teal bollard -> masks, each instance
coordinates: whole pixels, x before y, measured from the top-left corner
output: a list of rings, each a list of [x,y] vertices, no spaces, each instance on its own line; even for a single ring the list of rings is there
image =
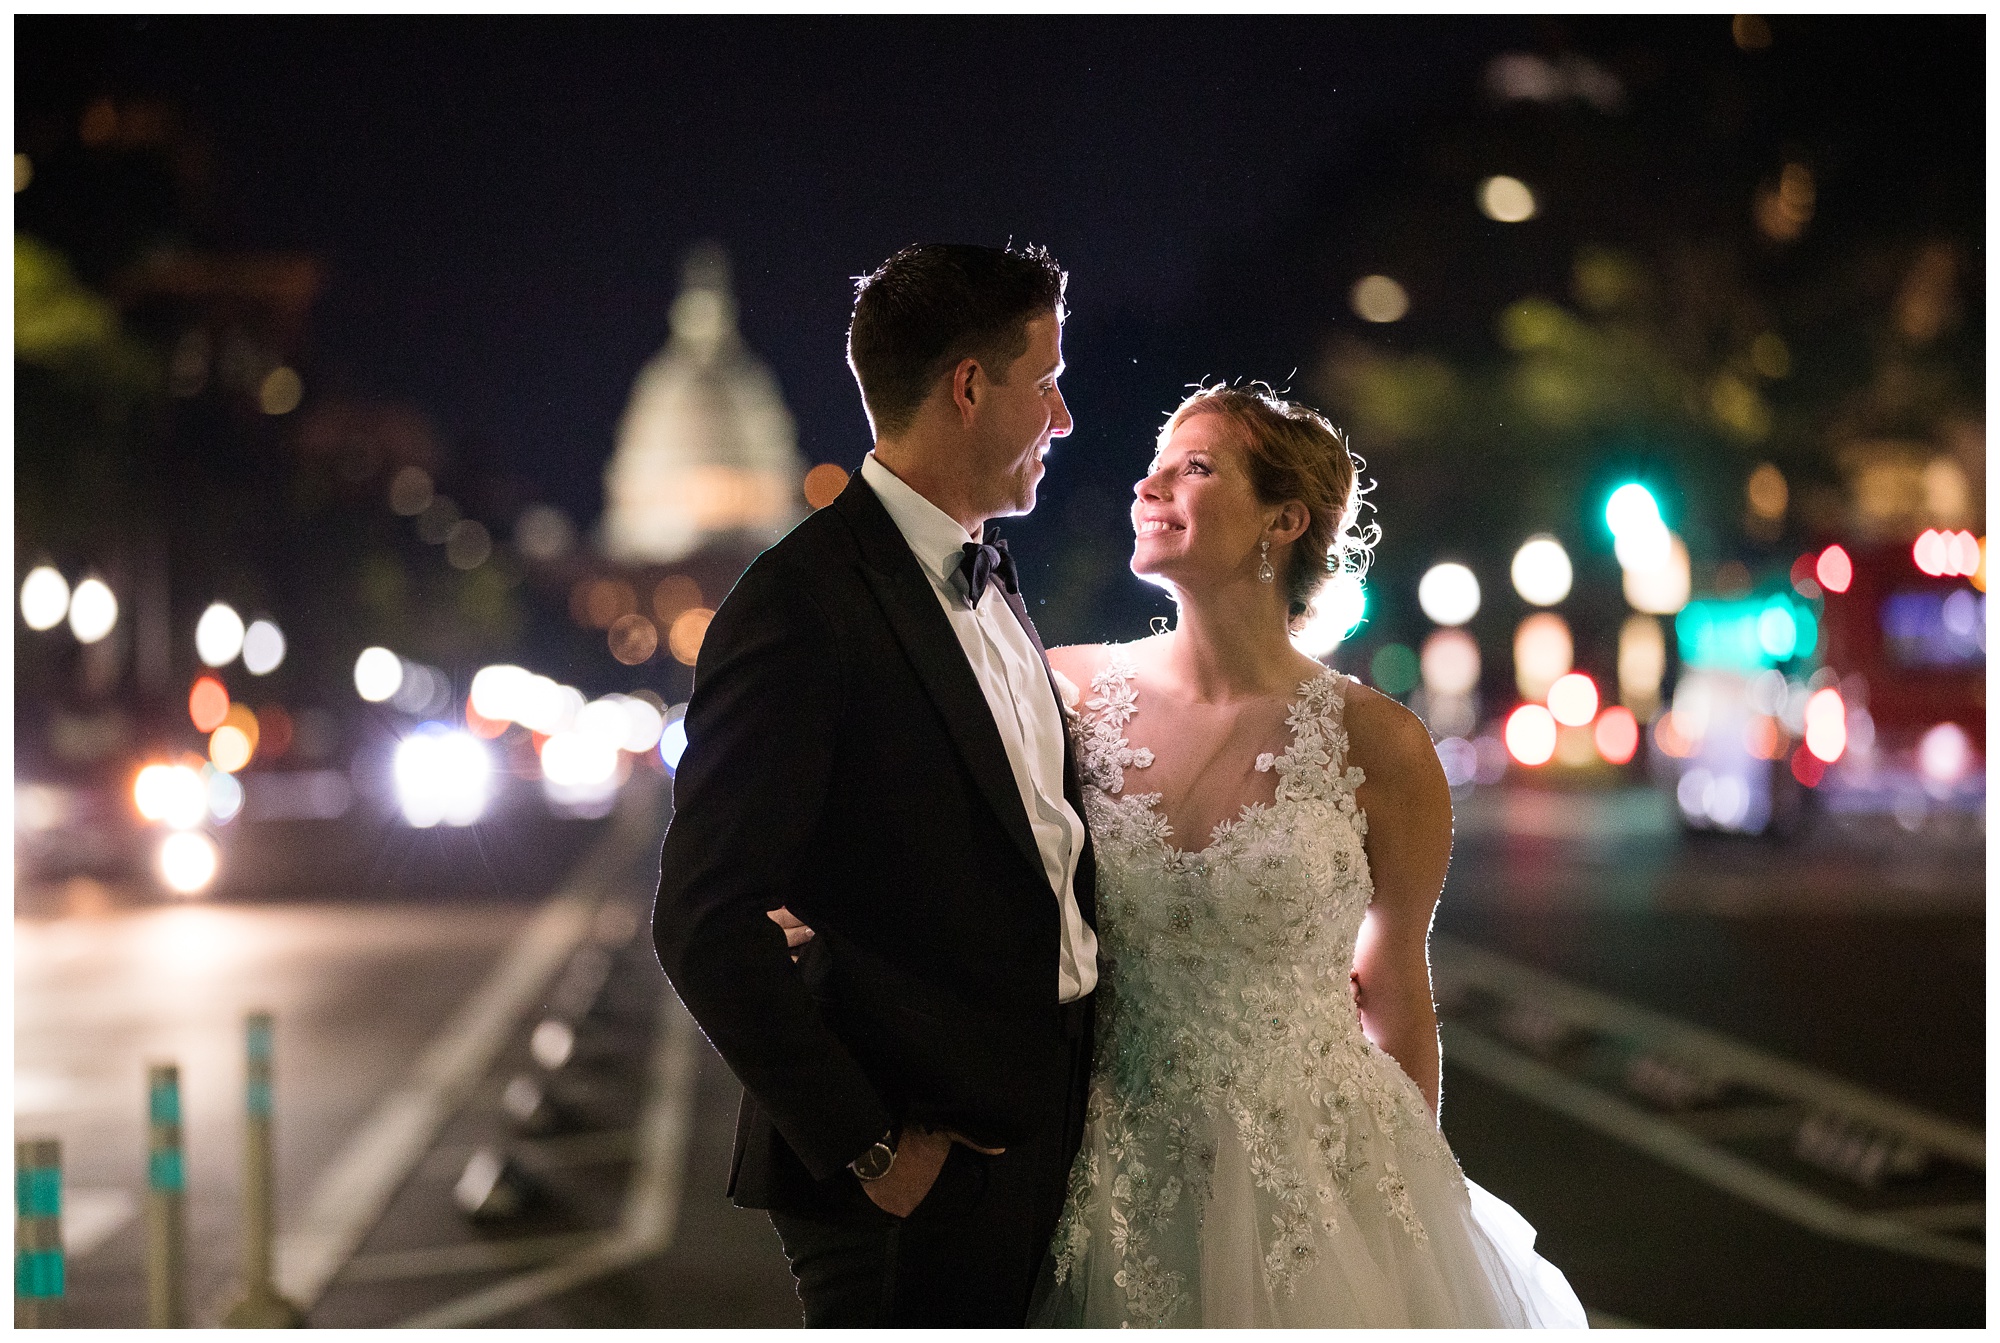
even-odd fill
[[[60,1145],[56,1139],[29,1139],[16,1142],[16,1193],[17,1197],[15,1326],[19,1328],[50,1328],[58,1324],[65,1287],[65,1266],[60,1229],[62,1195]]]

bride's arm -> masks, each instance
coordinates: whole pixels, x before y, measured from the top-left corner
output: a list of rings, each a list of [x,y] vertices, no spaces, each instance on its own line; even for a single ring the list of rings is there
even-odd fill
[[[1349,688],[1346,719],[1352,744],[1349,759],[1367,775],[1356,796],[1368,819],[1366,849],[1375,890],[1357,945],[1354,979],[1365,1034],[1395,1059],[1423,1093],[1434,1116],[1439,1112],[1441,1059],[1427,953],[1428,932],[1449,863],[1452,835],[1450,791],[1426,729],[1418,718],[1393,700],[1357,686]]]

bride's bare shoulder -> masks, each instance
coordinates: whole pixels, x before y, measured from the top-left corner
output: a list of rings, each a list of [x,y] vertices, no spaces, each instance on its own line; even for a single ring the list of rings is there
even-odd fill
[[[1050,663],[1055,670],[1080,687],[1086,687],[1109,658],[1109,644],[1090,644],[1057,646],[1047,650]]]
[[[1420,787],[1431,782],[1431,775],[1443,776],[1427,729],[1419,717],[1395,699],[1351,680],[1344,692],[1344,719],[1349,735],[1349,760],[1363,768],[1368,779],[1388,784],[1408,783]]]

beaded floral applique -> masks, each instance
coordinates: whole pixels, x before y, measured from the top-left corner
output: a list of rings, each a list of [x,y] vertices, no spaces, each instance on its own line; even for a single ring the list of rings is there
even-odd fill
[[[1292,738],[1283,754],[1258,757],[1256,767],[1280,774],[1275,798],[1217,826],[1210,847],[1191,853],[1175,848],[1156,793],[1125,793],[1125,772],[1151,766],[1152,751],[1132,748],[1123,733],[1136,708],[1129,652],[1114,647],[1074,725],[1099,869],[1100,984],[1089,1137],[1072,1174],[1066,1210],[1051,1248],[1057,1283],[1065,1282],[1087,1255],[1112,1255],[1131,1323],[1170,1324],[1187,1307],[1197,1266],[1174,1250],[1198,1239],[1221,1138],[1240,1148],[1259,1196],[1265,1279],[1283,1292],[1329,1248],[1360,1199],[1371,1195],[1420,1248],[1428,1243],[1397,1162],[1432,1161],[1458,1171],[1414,1083],[1362,1033],[1348,982],[1361,921],[1373,892],[1364,845],[1368,821],[1354,797],[1364,774],[1347,763],[1343,678],[1329,670],[1302,684],[1286,719]],[[1093,1224],[1110,1243],[1093,1245]]]

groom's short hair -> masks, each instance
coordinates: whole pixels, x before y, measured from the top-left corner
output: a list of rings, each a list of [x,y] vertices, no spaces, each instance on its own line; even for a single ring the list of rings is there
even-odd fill
[[[1026,323],[1050,311],[1063,318],[1067,275],[1043,246],[996,248],[969,245],[925,244],[903,248],[870,274],[858,278],[848,341],[848,359],[877,435],[905,430],[939,378],[965,358],[977,358],[998,381],[1027,347]]]

